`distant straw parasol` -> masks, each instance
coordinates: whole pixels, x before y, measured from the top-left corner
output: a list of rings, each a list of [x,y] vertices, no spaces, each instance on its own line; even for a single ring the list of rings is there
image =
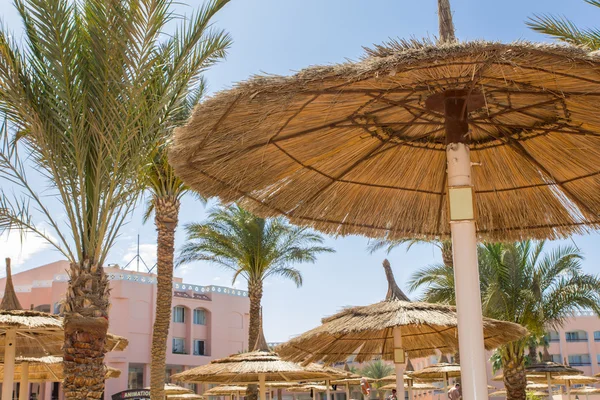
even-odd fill
[[[204,396],[226,396],[239,395],[245,393],[247,389],[247,385],[220,385],[222,386],[217,386],[208,390],[203,393]]]
[[[435,390],[439,389],[438,387],[431,384],[425,383],[413,383],[410,387],[411,387],[413,391],[428,390]],[[394,383],[392,384],[385,385],[379,388],[379,390],[384,390],[388,391],[391,390],[396,389],[396,384]],[[408,384],[404,384],[406,390],[407,389],[410,388]]]
[[[333,378],[339,378],[346,375],[333,375],[332,369],[316,365],[311,365],[304,367],[291,361],[283,361],[278,354],[270,350],[265,339],[261,323],[259,336],[252,352],[232,355],[228,357],[211,361],[211,363],[187,370],[172,376],[174,380],[184,382],[231,383],[258,383],[260,390],[260,400],[266,400],[266,382],[304,381],[311,380],[323,380]]]
[[[197,393],[183,393],[179,394],[166,395],[166,400],[199,400],[204,399],[204,396],[196,394]]]
[[[449,378],[460,377],[461,373],[460,365],[448,363],[447,357],[443,354],[439,363],[426,367],[421,370],[415,372],[411,375],[416,379],[432,381],[443,381],[443,388],[448,388],[448,382]]]
[[[532,376],[533,379],[539,379],[539,374],[542,373],[546,376],[546,383],[547,387],[552,387],[552,377],[557,376],[566,376],[583,375],[583,371],[577,369],[566,365],[556,363],[551,361],[552,359],[546,347],[543,349],[542,362],[526,367],[525,370],[527,377]],[[566,381],[567,396],[570,396],[570,388],[569,381]]]
[[[403,358],[396,365],[397,387],[403,387],[404,359],[404,351],[412,358],[434,354],[437,348],[444,352],[454,351],[458,347],[457,338],[457,315],[454,307],[445,305],[416,302],[411,302],[396,284],[389,261],[385,259],[383,266],[388,282],[388,291],[384,301],[368,306],[348,308],[328,318],[324,318],[321,325],[281,345],[276,349],[282,357],[295,361],[309,362],[322,361],[328,364],[346,360],[349,356],[354,355],[357,362],[363,362],[378,357],[394,361],[396,356]],[[492,349],[502,344],[520,338],[528,332],[519,325],[507,322],[485,319],[484,324],[484,333],[486,348]],[[398,395],[402,398],[403,394],[400,390]],[[394,354],[397,349],[400,353]]]
[[[460,334],[465,398],[484,398],[486,377],[476,238],[496,241],[528,238],[562,238],[600,228],[600,151],[600,78],[600,57],[581,48],[522,42],[507,44],[480,41],[463,43],[456,41],[449,0],[438,0],[440,36],[438,42],[408,40],[396,41],[370,49],[360,62],[310,67],[290,76],[258,76],[216,95],[197,106],[187,126],[176,129],[169,156],[176,173],[189,186],[207,197],[219,196],[225,204],[237,202],[262,216],[286,215],[293,224],[307,225],[333,235],[359,234],[379,238],[442,238],[452,236],[457,291],[456,302],[461,315]]]
[[[580,387],[571,390],[571,394],[579,395],[582,394],[586,396],[586,400],[588,400],[590,394],[600,394],[600,388],[590,387]]]
[[[16,358],[16,363],[14,373],[14,381],[19,383],[23,378],[23,370],[27,368],[28,382],[61,382],[64,380],[63,361],[62,357],[50,356],[37,358],[21,357]],[[105,366],[106,371],[105,376],[106,379],[119,378],[121,375],[121,370],[111,367]],[[4,365],[0,364],[0,375],[4,375]]]
[[[179,394],[193,393],[193,391],[189,389],[175,384],[169,383],[165,383],[164,388],[164,392],[166,396],[174,395]],[[146,387],[145,390],[150,390],[150,387]]]

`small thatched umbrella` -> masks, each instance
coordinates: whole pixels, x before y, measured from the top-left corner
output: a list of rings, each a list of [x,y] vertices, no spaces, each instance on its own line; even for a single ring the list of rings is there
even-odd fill
[[[446,352],[453,352],[457,347],[457,329],[458,321],[455,308],[447,305],[411,302],[396,284],[389,262],[385,259],[383,266],[388,282],[388,291],[384,301],[368,306],[348,308],[330,317],[323,319],[323,324],[279,346],[277,350],[282,357],[296,361],[310,362],[322,360],[326,363],[341,362],[356,353],[356,362],[362,362],[379,357],[395,362],[398,392],[399,397],[403,398],[403,380],[405,357],[405,351],[411,357],[416,357],[436,354],[436,349]],[[484,324],[485,347],[491,350],[499,345],[526,335],[527,331],[519,325],[507,322],[485,319]]]
[[[21,391],[24,391],[27,384],[22,379],[26,377],[29,383],[50,382],[62,382],[64,378],[63,361],[62,357],[51,356],[37,358],[23,357],[17,357],[14,372],[14,381],[21,382]],[[106,371],[105,376],[106,379],[118,378],[121,374],[121,370],[109,366],[105,366]],[[4,371],[4,365],[0,363],[0,373],[3,377]]]
[[[165,400],[199,400],[204,399],[204,396],[199,395],[195,393],[182,393],[178,394],[167,395]]]
[[[204,392],[202,396],[229,396],[233,399],[234,395],[237,399],[241,395],[245,393],[247,389],[247,385],[222,385],[210,389]]]
[[[594,384],[600,382],[599,378],[581,375],[551,375],[551,383],[554,384],[564,385],[566,387],[567,395],[569,399],[572,392],[571,388],[573,385],[584,384]],[[528,380],[535,382],[541,382],[546,380],[546,377],[541,378],[537,377],[528,376]]]
[[[172,376],[173,380],[184,382],[198,382],[234,384],[259,383],[260,400],[266,400],[266,382],[304,381],[309,380],[323,380],[332,378],[332,373],[329,369],[316,365],[311,365],[304,367],[291,361],[283,361],[278,354],[270,350],[264,336],[261,323],[259,336],[252,352],[232,355],[228,357],[211,361],[211,363],[181,372]]]
[[[546,390],[541,390],[527,389],[525,392],[534,396],[544,397],[549,396],[549,392]],[[505,389],[503,389],[491,393],[490,392],[489,397],[506,397],[506,393],[507,394]]]
[[[179,394],[193,393],[193,391],[189,389],[175,384],[169,383],[165,383],[164,388],[164,392],[166,396],[174,395]],[[150,390],[150,387],[146,387],[145,389]]]
[[[449,0],[439,0],[440,42],[399,41],[374,48],[360,62],[307,68],[290,77],[259,76],[216,95],[197,106],[188,125],[176,130],[169,160],[185,183],[207,197],[219,196],[224,203],[237,202],[262,216],[286,215],[292,222],[337,235],[356,234],[390,238],[438,238],[452,236],[458,310],[465,399],[478,399],[487,396],[483,331],[476,245],[477,239],[518,240],[525,238],[559,238],[600,228],[600,177],[598,173],[600,133],[600,57],[581,48],[527,43],[459,42],[455,39]]]
[[[412,388],[412,390],[418,391],[423,390],[435,390],[439,389],[438,387],[427,383],[413,383],[409,386],[406,382],[405,385],[405,389]],[[389,391],[397,388],[396,384],[392,382],[392,384],[385,385],[379,388],[379,389]]]
[[[589,399],[589,395],[592,394],[600,394],[600,388],[590,387],[585,386],[587,387],[581,387],[571,390],[571,394],[579,395],[580,394],[585,394],[587,400]]]
[[[444,354],[441,359],[441,362],[424,368],[420,370],[413,373],[412,376],[416,379],[432,381],[442,381],[444,389],[448,387],[448,379],[462,376],[461,375],[461,369],[459,364],[452,364],[447,362],[447,359]]]
[[[557,376],[562,376],[566,375],[568,376],[583,375],[583,371],[577,369],[566,365],[556,363],[551,361],[551,357],[546,348],[545,347],[542,358],[542,362],[526,367],[525,370],[527,376],[539,376],[540,372],[544,374],[546,378],[546,383],[549,388],[552,384],[552,377]],[[570,386],[567,386],[567,395],[570,396]]]
[[[312,392],[312,400],[318,400],[318,393],[329,392],[331,386],[327,385],[321,385],[317,383],[307,383],[300,385],[291,387],[286,390],[289,392]],[[329,399],[330,397],[328,394],[327,398]]]

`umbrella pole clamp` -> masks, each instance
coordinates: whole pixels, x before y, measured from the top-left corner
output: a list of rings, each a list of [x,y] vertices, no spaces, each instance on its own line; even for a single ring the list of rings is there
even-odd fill
[[[447,90],[429,97],[425,103],[427,108],[444,114],[446,140],[448,196],[449,215],[453,252],[458,324],[459,346],[461,361],[462,390],[464,399],[480,400],[488,398],[482,312],[479,281],[475,211],[472,186],[470,150],[468,146],[469,136],[468,113],[481,107],[486,103],[482,94],[473,90]]]

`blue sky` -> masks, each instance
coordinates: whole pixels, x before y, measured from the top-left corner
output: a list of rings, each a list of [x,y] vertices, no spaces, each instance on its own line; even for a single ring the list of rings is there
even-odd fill
[[[230,32],[234,41],[226,61],[219,64],[206,74],[211,92],[222,90],[257,73],[289,74],[310,65],[335,63],[358,58],[362,53],[362,47],[394,38],[418,38],[435,35],[437,31],[436,0],[404,1],[396,0],[233,0],[216,18],[215,25]],[[304,273],[304,286],[298,290],[291,282],[275,279],[266,282],[264,296],[265,330],[268,341],[284,341],[317,325],[321,317],[335,313],[341,306],[369,304],[381,300],[387,290],[381,263],[386,254],[380,253],[371,255],[366,252],[367,239],[359,237],[327,238],[327,243],[338,252],[321,256],[315,264],[299,266]],[[461,40],[487,39],[507,42],[517,40],[545,41],[549,40],[525,27],[524,20],[535,13],[549,13],[568,16],[582,26],[596,26],[600,11],[588,5],[582,0],[506,0],[502,1],[454,0],[452,4],[457,34]],[[108,262],[124,265],[135,255],[136,238],[139,233],[143,257],[151,264],[155,260],[155,231],[152,224],[142,225],[141,220],[143,205],[139,206],[122,231],[122,235],[110,254]],[[16,261],[15,269],[19,271],[60,259],[60,254],[46,247],[40,239],[29,237],[21,246],[17,236],[0,237],[0,256],[11,255]],[[401,288],[409,277],[419,267],[440,261],[439,254],[432,245],[420,245],[408,251],[401,247],[388,256]],[[198,263],[177,270],[176,274],[189,283],[231,285],[231,274],[211,265]],[[600,273],[600,234],[570,239],[566,244],[576,244],[585,254],[584,268],[588,273]],[[180,218],[181,224],[204,220],[207,209],[191,197],[184,199]],[[6,26],[20,38],[21,28],[10,0],[0,0],[0,14]],[[188,14],[201,4],[201,0],[180,0],[176,8],[179,13]],[[176,237],[178,248],[183,244],[184,234],[181,226]],[[241,281],[237,286],[245,287]]]

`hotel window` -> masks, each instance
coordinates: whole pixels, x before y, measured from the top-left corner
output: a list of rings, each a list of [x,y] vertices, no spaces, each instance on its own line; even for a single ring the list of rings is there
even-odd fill
[[[194,344],[194,350],[193,354],[198,356],[202,356],[206,355],[205,352],[205,341],[203,340],[194,340],[193,346]]]
[[[567,342],[587,342],[588,340],[587,332],[583,331],[574,331],[570,332],[566,332],[566,338]]]
[[[600,366],[600,354],[597,354],[597,362]]]
[[[568,358],[569,365],[574,366],[582,366],[591,365],[590,355],[588,354],[577,354],[575,355],[569,355]]]
[[[560,340],[560,336],[558,332],[554,331],[550,331],[546,336],[547,340],[551,342],[559,342]]]
[[[172,343],[172,353],[175,354],[186,354],[185,351],[185,342],[184,338],[180,338],[174,337]]]
[[[595,331],[594,334],[594,341],[599,342],[600,342],[600,331]]]
[[[185,308],[180,306],[177,306],[173,308],[173,322],[178,323],[185,323]]]
[[[196,325],[206,325],[206,311],[203,309],[194,309],[193,314],[193,323]]]
[[[142,389],[144,386],[144,366],[141,364],[129,364],[128,373],[128,389]]]

